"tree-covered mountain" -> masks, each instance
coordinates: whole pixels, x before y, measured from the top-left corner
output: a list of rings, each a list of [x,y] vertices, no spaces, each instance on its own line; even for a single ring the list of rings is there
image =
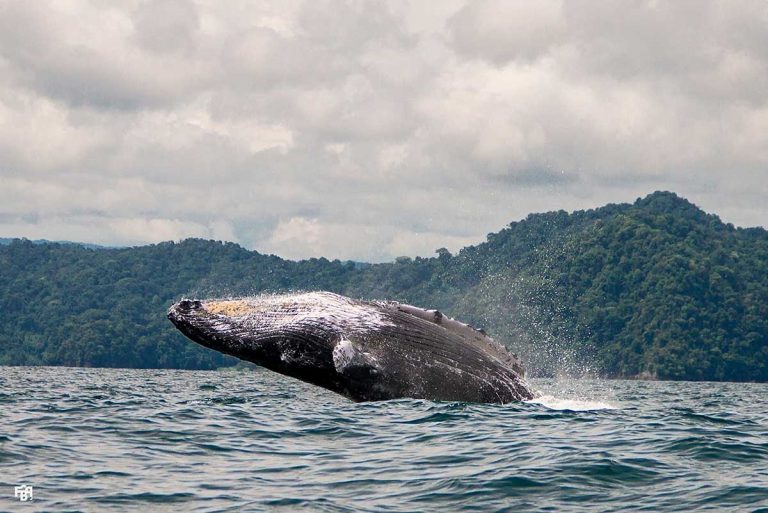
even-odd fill
[[[140,247],[110,249],[17,240],[0,248],[0,364],[207,368],[231,364],[233,360],[193,344],[176,332],[164,316],[168,306],[181,296],[231,296],[271,291],[324,289],[362,298],[395,299],[437,309],[480,326],[521,354],[534,374],[568,373],[587,366],[593,373],[613,377],[652,376],[665,379],[768,381],[768,232],[761,228],[735,228],[669,192],[657,192],[632,204],[611,205],[588,211],[534,214],[453,255],[441,248],[435,258],[398,258],[394,263],[363,265],[320,258],[295,262],[246,250],[234,244],[192,239]]]

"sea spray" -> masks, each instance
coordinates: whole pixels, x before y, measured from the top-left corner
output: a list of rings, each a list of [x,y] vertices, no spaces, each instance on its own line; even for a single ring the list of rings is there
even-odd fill
[[[613,382],[609,380],[597,379],[580,379],[561,376],[555,378],[535,380],[537,397],[527,402],[533,404],[538,404],[554,410],[584,411],[614,409],[623,408],[616,396]]]

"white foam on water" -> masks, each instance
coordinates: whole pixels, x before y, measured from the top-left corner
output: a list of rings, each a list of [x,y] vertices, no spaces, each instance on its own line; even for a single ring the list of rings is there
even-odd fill
[[[581,399],[560,398],[550,395],[541,395],[526,402],[532,404],[539,404],[549,409],[555,410],[572,411],[582,411],[609,410],[618,409],[617,407],[607,402]]]

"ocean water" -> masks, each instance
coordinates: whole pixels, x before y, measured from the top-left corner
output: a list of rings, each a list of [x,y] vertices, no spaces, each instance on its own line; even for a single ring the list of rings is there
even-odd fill
[[[416,512],[421,511],[723,511],[768,512],[768,385],[722,383],[531,380],[543,396],[532,404],[492,405],[405,400],[356,404],[324,390],[265,371],[225,372],[0,367],[0,511],[133,511],[137,512],[302,511]],[[13,496],[17,485],[33,486],[33,501],[22,502]]]

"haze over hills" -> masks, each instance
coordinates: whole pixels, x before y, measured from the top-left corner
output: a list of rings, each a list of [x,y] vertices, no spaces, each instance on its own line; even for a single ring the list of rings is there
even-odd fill
[[[130,248],[94,248],[77,245],[16,240],[0,248],[0,363],[8,365],[58,365],[131,367],[215,368],[235,361],[185,340],[164,317],[167,307],[181,296],[226,296],[290,290],[329,290],[356,297],[398,300],[436,309],[480,327],[522,355],[533,375],[586,371],[610,377],[655,377],[661,379],[768,381],[768,232],[761,228],[735,228],[670,192],[657,192],[631,204],[610,205],[589,211],[537,213],[487,236],[487,242],[464,248],[456,256],[440,248],[435,258],[399,258],[393,263],[363,265],[320,258],[295,262],[246,250],[235,244],[194,239]]]
[[[109,247],[97,244],[80,242],[64,241],[51,241],[44,239],[36,239],[29,241],[36,244],[43,244],[54,243],[66,245],[75,245],[93,249],[101,249]],[[20,239],[17,238],[5,237],[0,237],[0,246],[10,244],[15,241]]]

